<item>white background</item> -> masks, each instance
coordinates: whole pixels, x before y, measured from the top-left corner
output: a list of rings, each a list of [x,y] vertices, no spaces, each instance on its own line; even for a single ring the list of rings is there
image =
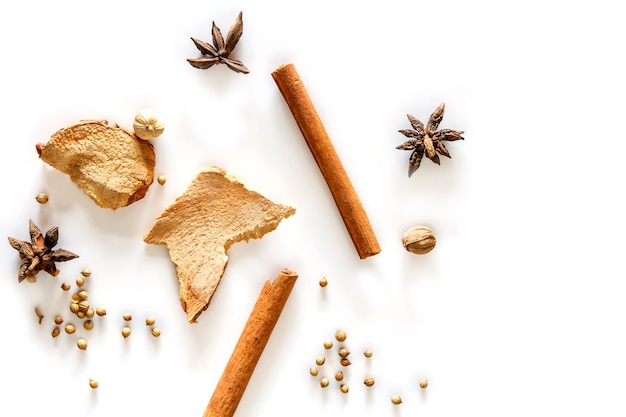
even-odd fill
[[[626,365],[624,330],[624,147],[625,81],[623,16],[616,1],[447,1],[425,2],[388,1],[372,7],[357,1],[188,1],[102,1],[8,2],[1,9],[2,75],[0,79],[2,200],[0,234],[27,240],[29,217],[43,229],[59,225],[59,246],[80,254],[80,258],[61,265],[57,279],[40,272],[37,284],[17,283],[18,255],[7,243],[1,248],[0,313],[1,320],[0,415],[55,416],[169,415],[201,417],[263,283],[288,266],[300,276],[237,411],[238,416],[272,416],[279,412],[307,415],[381,416],[518,415],[625,415]],[[199,167],[218,164],[275,202],[292,205],[298,212],[262,239],[233,245],[227,270],[210,306],[193,326],[187,323],[178,301],[178,284],[165,247],[143,244],[142,237],[158,214],[187,187]],[[130,126],[135,113],[144,106],[156,109],[167,126],[164,134],[154,141],[157,158],[156,175],[165,174],[169,181],[162,187],[155,183],[142,201],[116,211],[99,208],[65,176],[38,160],[34,145],[61,128],[82,119],[98,118]],[[370,218],[383,251],[367,260],[359,260],[325,183],[269,73],[289,61],[296,66]],[[448,145],[452,159],[443,158],[439,167],[426,160],[410,180],[406,175],[409,152],[394,149],[405,138],[396,130],[409,128],[407,112],[424,121],[441,101],[447,104],[441,127],[465,130],[465,140]],[[53,316],[60,313],[70,319],[60,282],[74,280],[85,266],[94,272],[87,285],[92,303],[105,306],[109,315],[96,321],[86,352],[75,348],[76,335],[50,338]],[[250,68],[250,75],[237,74],[222,66],[203,71],[192,68],[184,59],[199,56],[189,36],[209,41],[212,19],[226,32],[240,10],[244,10],[244,34],[233,55]],[[343,396],[334,383],[323,391],[307,371],[337,328],[346,329],[353,364],[345,373],[351,391]],[[404,230],[417,224],[430,225],[439,240],[434,251],[422,257],[406,253],[399,241]],[[154,340],[142,323],[146,315],[155,315],[163,336]],[[121,339],[122,312],[133,313],[133,335]],[[42,207],[33,198],[39,192],[48,192],[51,201]],[[376,378],[376,385],[367,391],[361,381],[368,373]],[[333,374],[337,363],[331,354],[322,373]],[[33,309],[38,304],[46,316],[39,326]],[[388,399],[396,393],[405,401],[395,408]],[[97,391],[88,388],[89,377],[101,381]],[[422,377],[431,381],[427,391],[417,388]],[[360,353],[368,347],[375,355],[367,362]],[[325,275],[330,283],[323,291],[317,281]]]

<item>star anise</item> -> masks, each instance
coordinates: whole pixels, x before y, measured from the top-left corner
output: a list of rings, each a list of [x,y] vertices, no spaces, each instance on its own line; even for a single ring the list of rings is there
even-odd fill
[[[243,31],[242,12],[240,12],[236,20],[230,28],[225,41],[220,30],[213,21],[212,26],[212,33],[213,45],[195,38],[191,38],[197,48],[205,57],[187,60],[193,67],[201,69],[207,69],[216,64],[225,64],[232,70],[236,72],[245,74],[249,73],[248,68],[244,66],[241,61],[229,58],[230,53],[232,52],[240,38]]]
[[[58,275],[60,271],[56,267],[55,262],[64,262],[78,257],[78,255],[63,249],[51,250],[58,243],[58,227],[54,227],[50,229],[43,235],[39,228],[34,224],[32,220],[29,220],[29,230],[31,243],[8,237],[10,245],[19,252],[20,259],[24,260],[18,272],[18,282],[22,282],[25,278],[31,281],[35,281],[35,276],[39,271],[43,270],[54,276]]]
[[[461,135],[465,132],[449,129],[437,130],[444,114],[445,103],[441,103],[431,115],[425,128],[423,123],[408,113],[407,116],[413,128],[398,131],[410,139],[395,148],[397,149],[414,151],[410,155],[408,173],[409,177],[419,168],[422,159],[424,155],[439,166],[440,160],[438,153],[449,158],[451,157],[443,141],[452,141],[461,140],[465,139]]]

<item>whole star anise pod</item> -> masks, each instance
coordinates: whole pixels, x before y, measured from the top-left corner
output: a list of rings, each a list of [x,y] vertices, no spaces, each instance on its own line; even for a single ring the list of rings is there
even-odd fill
[[[31,243],[8,237],[10,245],[19,252],[20,259],[24,260],[18,272],[18,282],[22,282],[25,278],[31,281],[35,281],[35,276],[39,271],[44,270],[54,277],[60,272],[56,267],[55,262],[64,262],[78,257],[78,255],[63,249],[51,250],[58,243],[58,227],[54,227],[50,229],[43,235],[39,228],[34,224],[32,220],[29,220],[29,230]]]
[[[410,139],[395,148],[396,149],[413,151],[410,157],[408,172],[409,177],[419,168],[422,159],[424,155],[439,166],[440,160],[438,153],[449,158],[451,157],[443,141],[452,141],[461,140],[465,139],[461,135],[465,132],[449,129],[444,129],[437,131],[439,125],[443,118],[445,106],[445,103],[441,103],[431,115],[425,128],[423,123],[408,113],[407,116],[413,128],[398,131]]]
[[[249,73],[248,68],[244,66],[242,62],[228,57],[235,47],[241,36],[243,31],[242,12],[240,12],[236,20],[230,28],[225,41],[220,30],[213,21],[212,26],[212,33],[213,45],[195,38],[191,38],[197,48],[205,57],[187,60],[193,67],[201,69],[207,69],[216,64],[225,64],[232,70],[236,72],[245,74]]]

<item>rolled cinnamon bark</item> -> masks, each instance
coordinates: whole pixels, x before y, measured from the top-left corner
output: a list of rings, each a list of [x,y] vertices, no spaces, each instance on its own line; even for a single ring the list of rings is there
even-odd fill
[[[273,282],[266,281],[239,339],[227,364],[204,413],[202,417],[233,417],[255,368],[274,328],[298,276],[296,272],[283,268]]]
[[[345,170],[310,98],[306,89],[293,64],[286,64],[272,72],[272,76],[292,113],[317,164],[329,188],[346,227],[360,258],[363,259],[376,254],[381,250],[368,218],[357,194]]]

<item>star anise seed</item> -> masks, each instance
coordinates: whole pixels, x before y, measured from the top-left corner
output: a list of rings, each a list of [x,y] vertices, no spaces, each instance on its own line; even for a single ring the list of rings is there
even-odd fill
[[[213,45],[195,38],[191,38],[197,48],[205,57],[186,60],[194,67],[200,69],[207,69],[217,64],[225,64],[232,70],[236,72],[246,74],[250,72],[246,66],[240,61],[228,57],[234,49],[243,33],[243,29],[242,12],[240,12],[237,18],[229,30],[225,41],[218,26],[213,21],[212,26],[212,35]]]
[[[449,158],[451,157],[446,147],[442,141],[448,141],[465,140],[461,135],[465,132],[449,129],[437,130],[443,118],[445,107],[445,103],[441,103],[431,115],[426,126],[421,121],[407,113],[407,117],[413,129],[404,129],[398,131],[409,139],[396,147],[396,149],[413,151],[410,156],[409,161],[408,176],[410,177],[419,167],[424,155],[437,165],[441,164],[438,153]]]
[[[64,249],[51,250],[58,243],[58,227],[54,227],[50,229],[43,235],[40,229],[34,224],[32,220],[29,220],[29,225],[30,243],[10,237],[7,238],[11,246],[19,252],[20,259],[24,260],[18,272],[18,283],[28,278],[34,280],[35,275],[42,270],[55,277],[60,272],[56,267],[55,263],[68,261],[79,256]]]

